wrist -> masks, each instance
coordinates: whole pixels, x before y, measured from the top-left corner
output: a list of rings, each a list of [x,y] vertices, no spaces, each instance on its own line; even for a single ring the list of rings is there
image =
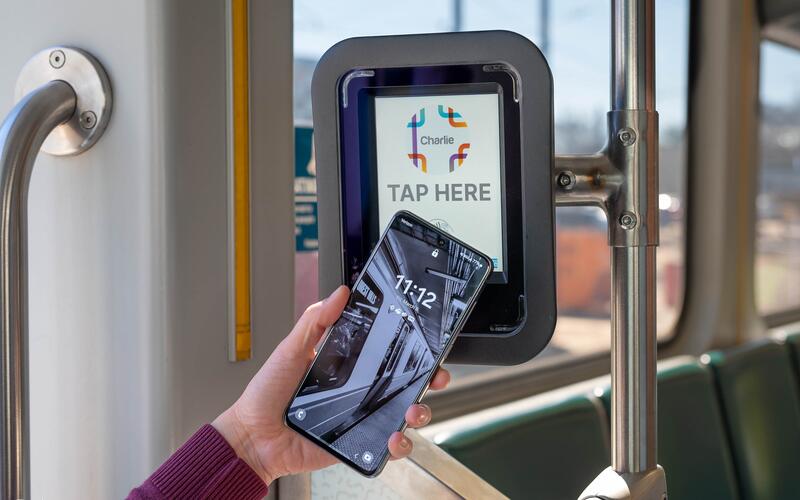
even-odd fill
[[[241,459],[268,485],[275,479],[272,476],[263,465],[248,431],[236,414],[235,406],[228,409],[216,418],[211,424],[225,439],[237,455]]]

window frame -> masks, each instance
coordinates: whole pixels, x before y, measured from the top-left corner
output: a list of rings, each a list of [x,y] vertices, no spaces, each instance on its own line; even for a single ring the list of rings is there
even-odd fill
[[[756,256],[758,255],[757,238],[757,233],[754,236],[756,240],[753,255],[754,289],[753,297],[756,314],[760,317],[764,324],[768,329],[772,329],[784,326],[793,323],[800,322],[800,302],[794,307],[763,313],[759,309],[758,299],[756,295],[757,271],[757,263]],[[792,50],[800,57],[800,38],[798,38],[798,46],[790,43],[784,38],[776,38],[770,34],[769,26],[762,26],[761,33],[761,37],[759,41],[759,51],[763,50],[763,46],[764,42],[770,42]],[[759,85],[758,92],[759,104],[758,119],[760,128],[761,120],[761,88],[762,76],[761,67],[759,67]],[[756,168],[759,174],[763,170],[760,160]],[[761,146],[761,135],[759,131],[757,139],[759,147]],[[759,219],[757,210],[755,216],[755,221],[757,225]],[[756,197],[761,193],[760,186],[756,190]],[[800,200],[797,205],[800,206]]]
[[[428,392],[423,401],[433,409],[434,421],[438,422],[541,393],[610,373],[610,348],[595,352],[568,356],[556,356],[540,359],[536,362],[510,366],[500,366],[482,373],[467,375],[455,381],[444,391]],[[687,23],[688,35],[686,63],[689,69],[686,80],[686,121],[685,130],[686,144],[683,159],[686,170],[682,183],[684,198],[688,198],[688,186],[692,179],[691,156],[692,132],[690,128],[692,100],[691,96],[693,83],[692,70],[696,65],[695,47],[697,43],[698,17],[699,8],[694,2],[688,1]],[[681,274],[683,280],[676,319],[668,331],[668,338],[658,341],[659,358],[663,351],[673,351],[672,347],[680,344],[686,330],[681,327],[686,310],[687,297],[686,286],[690,266],[688,249],[690,234],[688,228],[690,211],[686,208],[683,222],[684,236],[681,246],[684,258]],[[308,125],[294,120],[294,127]]]

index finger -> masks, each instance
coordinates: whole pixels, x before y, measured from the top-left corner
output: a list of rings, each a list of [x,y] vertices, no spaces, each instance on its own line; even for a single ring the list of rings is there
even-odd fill
[[[440,390],[446,388],[449,383],[451,379],[451,375],[447,369],[439,367],[436,372],[430,384],[430,389],[435,390]]]

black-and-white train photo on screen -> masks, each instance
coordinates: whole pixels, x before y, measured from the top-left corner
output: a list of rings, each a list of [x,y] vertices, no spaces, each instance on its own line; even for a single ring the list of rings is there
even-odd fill
[[[387,439],[403,426],[405,410],[417,400],[446,348],[461,317],[491,270],[491,264],[487,258],[444,236],[434,228],[417,223],[415,219],[398,215],[394,219],[362,275],[355,285],[342,315],[333,325],[310,370],[288,411],[290,424],[327,443],[338,453],[365,471],[375,471],[388,454]]]

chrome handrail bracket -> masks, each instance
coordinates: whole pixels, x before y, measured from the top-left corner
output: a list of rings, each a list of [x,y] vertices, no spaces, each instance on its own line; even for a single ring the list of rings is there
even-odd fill
[[[38,87],[50,81],[61,80],[70,85],[77,96],[77,107],[74,114],[66,121],[55,128],[46,139],[41,150],[46,153],[57,156],[76,155],[90,148],[102,135],[108,125],[112,106],[112,95],[110,81],[104,69],[94,57],[82,50],[69,47],[52,47],[36,54],[25,64],[17,81],[15,95],[17,101]]]
[[[65,47],[55,47],[37,54],[26,65],[17,84],[17,103],[0,126],[0,499],[30,498],[30,453],[28,386],[28,333],[27,212],[28,190],[32,169],[39,151],[44,150],[55,155],[73,155],[84,151],[97,141],[107,126],[111,108],[110,85],[103,69],[91,56],[79,50]]]

